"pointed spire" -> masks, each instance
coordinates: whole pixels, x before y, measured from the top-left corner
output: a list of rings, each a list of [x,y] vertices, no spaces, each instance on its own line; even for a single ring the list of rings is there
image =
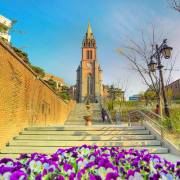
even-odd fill
[[[87,35],[87,39],[91,39],[92,37],[92,31],[90,23],[90,20],[88,23]]]

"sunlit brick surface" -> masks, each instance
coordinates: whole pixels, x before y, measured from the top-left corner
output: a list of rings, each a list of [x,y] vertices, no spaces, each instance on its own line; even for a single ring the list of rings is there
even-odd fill
[[[63,100],[59,99],[53,91],[41,81],[37,79],[35,74],[33,74],[29,68],[14,54],[11,51],[11,50],[0,42],[0,148],[4,145],[14,136],[24,128],[30,126],[43,126],[63,124],[67,117],[70,111],[74,105],[74,102],[66,103]]]

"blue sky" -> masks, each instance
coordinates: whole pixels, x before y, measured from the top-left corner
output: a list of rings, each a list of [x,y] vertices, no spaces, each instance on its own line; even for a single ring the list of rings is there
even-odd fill
[[[90,20],[93,31],[97,41],[98,51],[98,60],[100,61],[104,74],[104,83],[107,84],[119,82],[120,86],[124,88],[127,86],[127,96],[138,93],[146,88],[137,74],[129,70],[127,62],[116,52],[116,49],[127,43],[127,36],[138,40],[139,33],[139,29],[143,29],[147,31],[152,24],[157,26],[159,32],[165,35],[177,54],[180,49],[180,14],[171,9],[168,0],[85,0],[27,0],[0,0],[0,14],[12,19],[16,19],[18,21],[13,29],[23,31],[25,34],[20,34],[13,32],[11,33],[13,45],[21,48],[28,53],[32,64],[39,66],[45,69],[46,72],[62,77],[70,84],[74,84],[76,77],[76,71],[81,59],[81,43],[87,28],[88,19]],[[173,73],[175,79],[180,78],[180,70]],[[180,69],[180,64],[178,60],[176,67]]]

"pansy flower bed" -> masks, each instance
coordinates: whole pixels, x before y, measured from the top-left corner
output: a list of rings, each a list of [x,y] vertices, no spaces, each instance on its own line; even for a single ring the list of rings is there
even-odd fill
[[[133,179],[139,180],[150,179],[155,180],[159,179],[170,180],[180,180],[180,161],[175,164],[163,159],[156,155],[149,154],[145,149],[140,151],[133,149],[126,150],[119,147],[112,147],[112,148],[92,146],[84,145],[80,147],[75,147],[63,149],[58,149],[54,154],[50,155],[41,154],[37,153],[29,154],[21,154],[17,160],[6,158],[0,160],[0,180],[42,180],[47,180],[51,179],[56,180],[97,180],[119,180],[124,179],[135,180]]]

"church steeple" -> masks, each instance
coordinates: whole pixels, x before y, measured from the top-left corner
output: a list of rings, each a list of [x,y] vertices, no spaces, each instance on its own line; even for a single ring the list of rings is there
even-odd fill
[[[96,41],[94,37],[90,23],[91,22],[88,22],[88,26],[86,34],[82,44],[82,47],[90,47],[88,48],[96,47]]]
[[[88,23],[87,35],[87,39],[89,39],[93,38],[93,35],[90,23],[89,21]]]
[[[87,99],[88,99],[92,102],[97,102],[103,94],[102,93],[102,71],[98,62],[96,55],[97,48],[96,45],[96,41],[94,37],[90,23],[89,21],[87,27],[86,31],[85,36],[82,43],[82,56],[80,65],[77,70],[77,96],[77,101],[79,102],[83,102]]]

